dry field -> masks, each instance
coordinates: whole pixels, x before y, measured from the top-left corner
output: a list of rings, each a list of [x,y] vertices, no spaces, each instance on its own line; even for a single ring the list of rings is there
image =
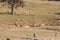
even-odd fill
[[[18,22],[20,23],[23,18],[26,25],[27,23],[27,25],[32,23],[33,20],[35,23],[35,20],[37,24],[39,22],[41,24],[45,24],[49,26],[50,26],[54,25],[52,26],[60,25],[60,23],[57,22],[56,19],[60,19],[60,15],[56,15],[55,13],[60,13],[60,2],[52,1],[53,2],[49,1],[51,2],[45,1],[38,1],[40,0],[36,1],[31,1],[27,0],[29,1],[25,0],[25,7],[24,8],[18,7],[18,8],[14,10],[15,14],[16,15],[9,15],[10,11],[10,9],[6,6],[8,5],[4,4],[5,6],[2,5],[2,3],[0,3],[0,23],[4,24],[5,23],[6,24],[13,23],[18,19],[20,20]],[[34,17],[35,17],[35,18],[34,19]],[[12,19],[12,20],[11,21],[11,19]],[[37,19],[37,20],[36,21],[36,19]]]
[[[10,40],[32,40],[36,39],[41,40],[60,40],[60,32],[49,30],[45,30],[34,28],[28,28],[30,29],[23,28],[19,28],[17,29],[13,28],[9,29],[5,28],[1,28],[3,29],[0,29],[0,40],[7,40],[8,37]],[[35,38],[34,36],[35,33]],[[56,35],[56,33],[57,33],[57,34]]]
[[[8,14],[10,13],[10,9],[8,8],[6,4],[3,4],[6,6],[1,5],[4,3],[0,3],[0,40],[6,40],[8,38],[12,40],[34,40],[34,35],[33,37],[34,33],[36,34],[36,38],[39,40],[60,40],[60,25],[59,27],[60,23],[59,23],[55,20],[57,19],[55,18],[60,19],[60,15],[54,14],[56,13],[60,13],[60,2],[52,1],[49,2],[47,1],[32,0],[25,0],[25,7],[23,8],[20,7],[14,10],[15,14],[13,15]],[[30,26],[34,26],[34,23],[36,27],[40,27],[38,28],[34,28]],[[18,26],[16,26],[17,23]],[[20,26],[23,25],[23,27]],[[44,30],[47,29],[49,30]],[[41,25],[38,25],[39,24]],[[36,26],[37,25],[39,26]],[[57,30],[59,31],[56,31]]]

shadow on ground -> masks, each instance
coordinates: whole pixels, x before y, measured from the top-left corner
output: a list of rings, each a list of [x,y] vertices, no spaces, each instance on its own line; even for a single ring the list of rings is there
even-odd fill
[[[11,14],[8,12],[0,12],[0,14]]]
[[[54,14],[59,15],[60,15],[60,12],[58,12]]]

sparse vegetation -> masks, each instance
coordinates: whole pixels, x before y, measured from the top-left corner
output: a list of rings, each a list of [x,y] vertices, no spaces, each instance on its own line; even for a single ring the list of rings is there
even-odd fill
[[[22,0],[1,0],[0,3],[4,3],[3,5],[3,7],[6,2],[6,4],[10,5],[11,10],[11,14],[14,14],[14,8],[16,8],[20,6],[23,8],[24,6],[24,1]]]
[[[60,26],[60,23],[55,20],[58,18],[60,18],[60,15],[58,15],[54,14],[60,10],[60,6],[59,8],[60,4],[59,2],[53,2],[55,3],[51,2],[40,2],[39,0],[39,3],[35,2],[31,1],[33,2],[29,1],[25,1],[27,0],[23,1],[25,2],[26,6],[23,8],[18,7],[18,8],[14,10],[15,11],[13,12],[18,14],[10,15],[9,16],[10,11],[8,7],[7,6],[9,5],[5,4],[4,3],[5,6],[1,8],[0,13],[0,18],[1,18],[0,22],[4,24],[14,24],[16,26],[20,26],[18,27],[23,26],[35,27],[48,26]],[[19,20],[16,22],[16,21],[18,18]],[[2,3],[0,3],[0,5],[2,5]],[[9,11],[8,12],[8,10],[9,10]],[[12,20],[11,21],[11,19],[12,19]],[[1,6],[0,6],[0,7],[1,7]]]
[[[0,40],[6,40],[4,39],[9,40],[19,40],[23,39],[21,40],[27,39],[25,40],[29,39],[32,40],[30,39],[34,40],[34,37],[35,38],[39,38],[38,39],[39,40],[53,40],[51,39],[55,40],[59,40],[60,38],[59,39],[60,35],[60,21],[59,23],[57,19],[60,19],[60,14],[59,16],[60,13],[58,13],[60,10],[60,2],[52,1],[54,2],[50,1],[51,2],[46,1],[34,0],[24,0],[25,4],[25,7],[23,8],[19,7],[16,9],[14,9],[14,15],[10,15],[8,14],[11,13],[12,14],[11,9],[10,11],[11,7],[10,6],[12,5],[8,3],[9,4],[5,3],[0,3]],[[17,1],[19,0],[11,0],[13,1]],[[20,4],[19,2],[17,3]],[[16,8],[15,6],[14,8]],[[37,40],[37,39],[35,39],[35,40]],[[12,3],[13,5],[13,2]],[[2,5],[3,4],[5,5]],[[10,10],[9,8],[10,7]]]

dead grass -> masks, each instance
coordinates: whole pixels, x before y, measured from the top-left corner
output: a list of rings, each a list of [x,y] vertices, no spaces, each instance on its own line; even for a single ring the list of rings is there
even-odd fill
[[[14,23],[16,21],[16,19],[19,19],[18,23],[19,22],[19,25],[22,19],[24,19],[24,22],[27,25],[31,24],[31,22],[33,22],[33,17],[36,17],[37,21],[36,21],[37,23],[36,24],[38,23],[39,24],[40,23],[40,24],[45,24],[49,26],[57,26],[58,23],[60,25],[58,22],[56,22],[56,20],[55,20],[56,18],[60,18],[60,16],[53,14],[60,11],[60,2],[52,2],[50,1],[50,2],[48,2],[46,1],[44,2],[44,1],[40,1],[38,0],[38,1],[30,1],[29,0],[27,1],[25,0],[26,6],[23,8],[20,7],[17,10],[16,9],[14,10],[16,14],[15,15],[10,15],[8,14],[10,12],[10,9],[9,8],[7,8],[7,6],[4,6],[4,7],[0,8],[0,12],[2,12],[0,13],[0,18],[1,20],[0,21],[1,23],[10,24],[10,23]],[[39,21],[38,19],[40,19]],[[0,4],[1,5],[1,4]],[[0,6],[1,7],[1,6]],[[12,19],[12,20],[11,19]],[[34,20],[35,21],[35,20]],[[39,22],[39,23],[38,22]]]

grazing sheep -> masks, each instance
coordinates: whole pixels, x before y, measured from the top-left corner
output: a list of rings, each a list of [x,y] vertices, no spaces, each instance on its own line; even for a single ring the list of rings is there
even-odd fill
[[[46,26],[46,24],[42,23],[41,26]]]
[[[24,26],[22,27],[24,28],[30,28],[30,26],[26,25]]]

